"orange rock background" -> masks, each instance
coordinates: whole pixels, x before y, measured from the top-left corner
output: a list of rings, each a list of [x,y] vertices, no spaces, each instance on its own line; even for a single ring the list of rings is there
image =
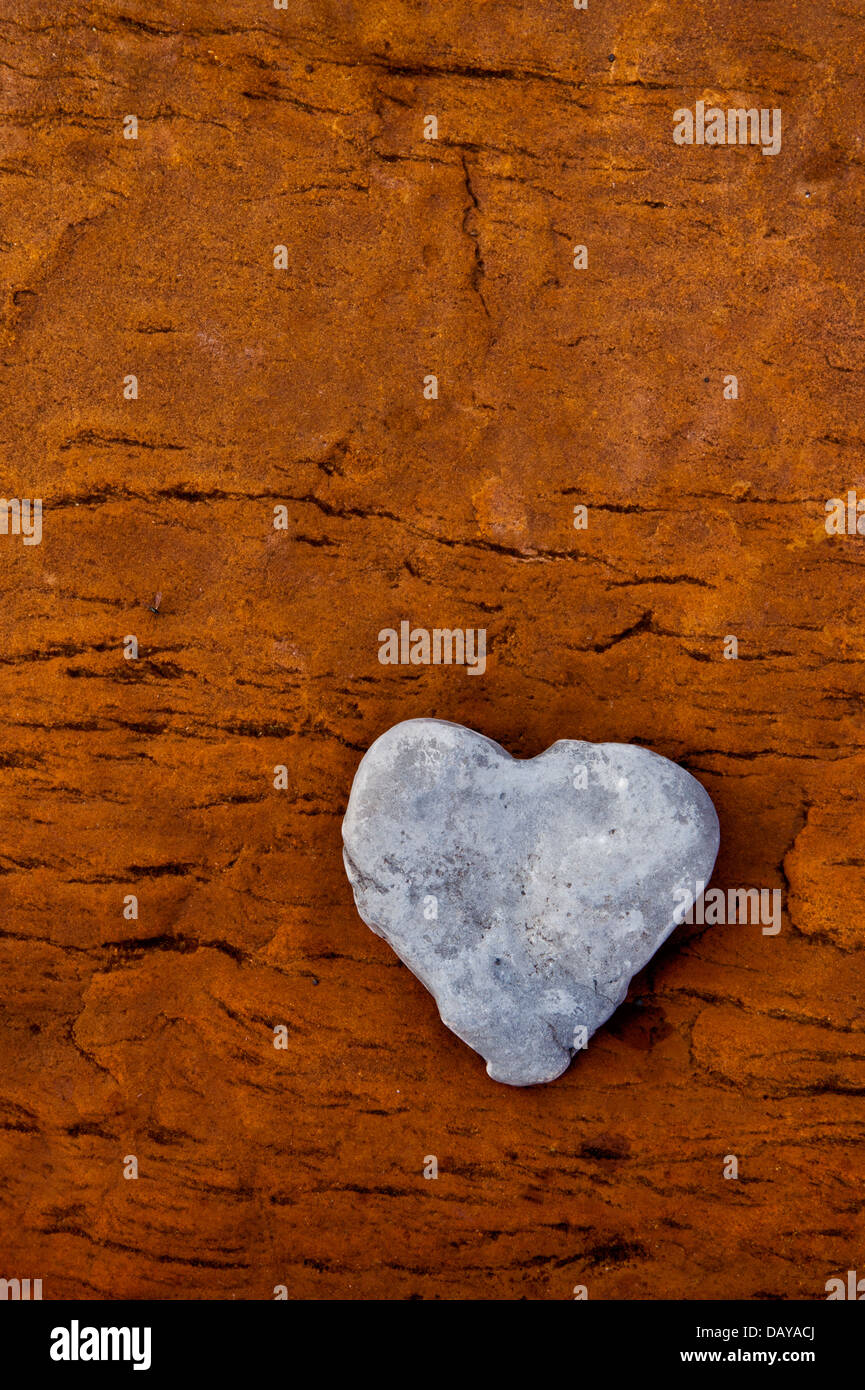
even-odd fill
[[[592,1298],[822,1298],[828,1277],[863,1266],[862,1132],[865,1083],[863,772],[863,538],[826,535],[824,501],[864,486],[863,13],[823,3],[640,5],[631,0],[485,0],[319,0],[276,11],[270,0],[122,0],[52,6],[5,0],[0,21],[3,494],[45,499],[42,544],[0,535],[1,1276],[43,1278],[45,1298],[237,1298],[405,1298],[566,1299],[583,1283]],[[678,930],[586,1052],[556,1084],[520,1091],[491,1083],[480,1060],[441,1025],[432,998],[358,918],[341,864],[340,821],[359,756],[393,722],[419,714],[462,721],[529,757],[559,737],[640,742],[687,766],[711,792],[723,827],[716,885],[783,889],[783,930],[774,938],[747,924]],[[782,151],[674,146],[672,112],[697,101],[783,109]],[[488,671],[379,665],[377,633],[406,617],[419,626],[486,627]],[[723,1180],[725,1155],[739,1157],[739,1180]],[[125,895],[138,895],[139,920],[123,919]],[[739,400],[723,400],[726,374],[738,376]],[[589,506],[588,530],[572,527],[576,504]],[[425,115],[437,115],[438,141],[423,140]],[[588,269],[573,269],[574,245],[588,246]],[[739,660],[723,659],[725,636],[738,636]]]

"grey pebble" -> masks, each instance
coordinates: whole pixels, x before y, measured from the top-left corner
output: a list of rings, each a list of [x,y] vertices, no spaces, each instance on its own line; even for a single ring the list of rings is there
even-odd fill
[[[718,817],[707,791],[686,771],[661,756],[635,745],[560,740],[534,759],[514,759],[495,741],[456,723],[422,717],[397,724],[372,743],[357,769],[343,825],[344,859],[359,913],[435,996],[443,1023],[486,1059],[489,1077],[510,1085],[550,1082],[566,1070],[572,1057],[623,1002],[631,979],[653,956],[697,895],[696,883],[709,881],[719,845]]]

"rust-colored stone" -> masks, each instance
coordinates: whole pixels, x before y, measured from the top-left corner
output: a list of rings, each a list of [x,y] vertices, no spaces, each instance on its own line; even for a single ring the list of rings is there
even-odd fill
[[[2,720],[2,1276],[42,1278],[44,1297],[270,1298],[281,1283],[297,1298],[567,1298],[583,1283],[593,1298],[810,1298],[862,1258],[863,928],[863,537],[826,535],[824,501],[865,485],[861,101],[864,61],[860,18],[820,3],[678,6],[556,1],[272,5],[269,0],[5,2],[0,24],[2,494],[45,499],[41,545],[1,534],[0,713]],[[632,988],[628,1004],[556,1084],[523,1092],[502,1088],[438,1021],[433,1000],[357,917],[341,865],[340,819],[360,754],[385,727],[418,714],[455,719],[530,757],[558,737],[640,742],[686,765],[710,791],[723,827],[716,884],[783,889],[784,929],[682,927]],[[783,109],[782,151],[674,146],[672,111],[700,100]],[[421,626],[487,627],[487,671],[379,666],[377,633],[407,617]],[[740,1180],[723,1180],[725,1154],[739,1156]],[[438,141],[423,140],[424,115],[438,116]],[[738,636],[739,660],[723,659],[725,635]],[[140,918],[124,920],[123,897],[135,893]],[[437,1155],[440,1178],[424,1180],[424,1156]],[[588,269],[573,269],[574,245],[588,246]]]

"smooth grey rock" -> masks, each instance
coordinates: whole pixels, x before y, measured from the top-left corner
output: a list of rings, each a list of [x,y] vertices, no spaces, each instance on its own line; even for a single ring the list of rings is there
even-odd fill
[[[563,1073],[575,1052],[623,1001],[632,976],[645,965],[695,900],[697,880],[709,882],[719,843],[719,823],[709,795],[691,775],[668,760],[638,746],[560,740],[534,759],[514,760],[499,744],[461,725],[434,719],[414,719],[394,725],[371,746],[357,769],[343,826],[344,858],[359,913],[435,996],[443,1022],[486,1059],[490,1077],[515,1086],[547,1082]]]

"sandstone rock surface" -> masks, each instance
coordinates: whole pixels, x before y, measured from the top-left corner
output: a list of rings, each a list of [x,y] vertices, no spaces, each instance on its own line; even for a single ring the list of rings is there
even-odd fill
[[[264,0],[3,0],[0,30],[3,497],[43,497],[42,544],[0,534],[0,978],[0,1276],[41,1277],[49,1299],[268,1299],[284,1283],[294,1299],[569,1300],[578,1281],[594,1299],[815,1299],[831,1275],[863,1266],[862,1098],[865,1093],[865,852],[861,843],[865,761],[865,537],[826,534],[824,503],[862,484],[865,365],[861,123],[865,30],[856,8],[808,0],[678,7],[609,0],[581,12],[561,0],[381,0],[362,6]],[[677,930],[630,986],[629,997],[555,1086],[496,1087],[386,943],[361,927],[340,857],[347,788],[372,738],[408,717],[431,714],[483,730],[520,759],[539,754],[564,732],[646,746],[688,768],[709,791],[724,828],[714,884],[783,890],[783,929],[774,937],[749,924]],[[782,152],[674,145],[672,111],[701,99],[784,108]],[[487,672],[379,664],[377,633],[407,617],[423,627],[487,628]],[[438,1155],[439,1181],[420,1176],[428,1153]],[[424,140],[425,114],[437,114],[439,141]],[[423,398],[425,374],[438,375],[439,399]],[[125,113],[138,115],[138,140],[124,139]],[[723,1180],[730,1152],[746,1181]],[[131,1152],[141,1179],[121,1177]]]

